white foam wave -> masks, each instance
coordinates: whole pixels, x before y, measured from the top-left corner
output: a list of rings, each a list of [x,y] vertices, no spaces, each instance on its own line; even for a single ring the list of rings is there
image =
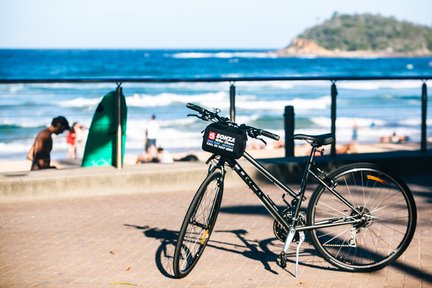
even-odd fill
[[[340,117],[336,119],[336,127],[339,128],[351,128],[355,125],[359,127],[359,128],[364,127],[380,126],[384,126],[386,124],[385,121],[379,119],[367,118],[354,118]],[[315,117],[311,119],[311,121],[320,126],[325,127],[329,127],[330,129],[331,123],[331,119],[328,117]]]
[[[345,81],[341,80],[336,83],[337,88],[352,90],[368,90],[391,89],[420,89],[421,85],[421,81],[410,80],[392,81],[388,80],[388,81],[381,80],[373,81],[374,80],[366,81]],[[318,81],[262,81],[240,82],[236,83],[236,87],[250,87],[263,88],[267,87],[283,89],[292,89],[306,87],[314,87],[330,89],[329,88],[331,84],[330,81],[324,81],[320,80]]]
[[[185,104],[190,102],[195,103],[204,107],[213,108],[218,108],[227,114],[229,107],[229,96],[227,92],[221,91],[198,94],[188,94],[162,93],[157,95],[143,94],[135,94],[126,97],[127,107],[154,107],[169,106],[175,104]],[[243,94],[245,95],[237,95],[236,107],[239,109],[250,110],[267,110],[280,111],[284,106],[293,105],[298,111],[317,110],[321,110],[328,109],[331,101],[330,95],[311,99],[296,98],[287,100],[261,100],[255,95]],[[84,98],[81,97],[70,100],[59,102],[60,107],[79,108],[87,107],[94,108],[99,102],[101,98]]]
[[[52,121],[49,119],[46,121],[40,119],[20,118],[0,118],[0,125],[7,125],[19,127],[24,128],[35,128],[47,126]]]
[[[78,108],[89,107],[94,107],[100,102],[101,98],[86,98],[80,97],[71,100],[61,101],[59,102],[59,106],[62,107]]]
[[[195,95],[189,95],[169,93],[162,93],[157,95],[139,94],[135,94],[126,98],[127,105],[133,107],[149,107],[166,106],[171,105],[175,103],[186,103],[190,102],[199,103],[209,103],[206,105],[210,105],[213,103],[221,103],[225,102],[228,98],[227,92],[216,92],[214,93],[207,93]]]
[[[55,90],[60,89],[77,90],[90,89],[94,90],[95,89],[101,89],[109,91],[111,90],[115,90],[116,88],[116,84],[114,83],[37,83],[35,84],[27,84],[22,88],[33,89],[38,89],[42,88],[45,89],[51,89]]]
[[[31,144],[31,143],[16,142],[13,142],[9,143],[0,143],[0,150],[2,154],[13,153],[23,153],[23,159],[25,158],[25,154],[24,153],[30,148]]]
[[[175,148],[193,148],[200,147],[202,139],[202,134],[198,131],[182,131],[177,129],[171,128],[166,128],[159,131],[159,136],[157,141],[157,145],[166,148],[170,149]],[[143,149],[144,134],[142,130],[128,129],[126,145],[127,149]]]
[[[250,82],[240,82],[236,83],[236,85],[239,89],[248,87],[259,88],[267,88],[269,87],[274,88],[287,89],[291,89],[295,87],[300,82],[296,81],[252,81]],[[303,83],[303,87],[304,85],[306,83]]]
[[[331,96],[325,96],[319,98],[309,99],[293,98],[295,99],[287,100],[265,101],[264,100],[256,101],[237,101],[236,106],[241,109],[252,110],[260,109],[261,110],[271,110],[276,111],[283,110],[285,106],[291,105],[294,106],[297,111],[318,110],[322,110],[326,109],[330,106],[331,100]]]
[[[167,55],[168,57],[186,59],[209,58],[222,58],[226,59],[233,58],[276,58],[276,55],[271,53],[263,52],[180,52],[171,55],[169,54]]]
[[[421,82],[412,80],[403,80],[399,81],[346,81],[348,82],[340,81],[336,83],[337,87],[340,88],[354,90],[367,90],[390,89],[416,89],[421,87]]]
[[[3,92],[6,92],[12,94],[16,94],[24,89],[25,85],[26,84],[11,84],[7,85],[1,85],[0,87],[0,91],[2,91],[2,94],[6,94]],[[2,97],[4,97],[3,95]]]
[[[399,125],[408,126],[415,126],[420,127],[421,123],[421,119],[415,118],[407,118],[409,119],[404,119],[399,121],[398,123]],[[428,119],[427,121],[427,125],[429,126],[432,125],[432,119]]]

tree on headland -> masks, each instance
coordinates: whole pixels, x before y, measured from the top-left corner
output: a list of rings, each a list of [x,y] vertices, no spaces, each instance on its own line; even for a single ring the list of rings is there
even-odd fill
[[[335,12],[332,17],[321,24],[307,29],[302,33],[298,35],[286,49],[280,51],[281,54],[285,53],[289,55],[298,53],[303,54],[314,54],[331,55],[337,52],[350,54],[350,52],[379,53],[391,55],[431,55],[432,47],[432,27],[422,25],[418,25],[405,21],[400,21],[393,17],[385,17],[380,15],[366,14],[357,14],[353,15],[339,14]]]

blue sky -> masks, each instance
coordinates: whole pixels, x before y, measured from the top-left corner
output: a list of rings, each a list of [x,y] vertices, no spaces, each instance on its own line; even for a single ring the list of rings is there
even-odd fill
[[[301,0],[212,0],[125,0],[121,1],[109,0],[0,0],[0,48],[281,48],[289,44],[290,40],[305,29],[330,18],[334,12],[351,14],[368,12],[385,16],[393,16],[401,20],[406,20],[419,24],[432,26],[432,0]]]

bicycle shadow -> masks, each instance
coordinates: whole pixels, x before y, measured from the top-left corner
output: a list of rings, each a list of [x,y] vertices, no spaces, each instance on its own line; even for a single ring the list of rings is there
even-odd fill
[[[332,266],[325,266],[329,263],[313,248],[306,249],[303,249],[303,253],[300,253],[299,265],[302,266],[317,268],[327,270],[342,272],[344,272]],[[268,212],[260,205],[241,205],[237,206],[231,206],[221,207],[220,211],[223,213],[245,215],[254,216],[258,215],[263,216],[268,216]],[[414,277],[427,281],[428,283],[432,283],[432,274],[429,273],[410,264],[404,262],[399,259],[389,265],[390,266],[409,274]],[[432,197],[430,191],[426,191],[421,188],[419,189],[414,189],[413,193],[416,197],[420,196],[429,198],[425,201],[431,202]],[[362,248],[359,252],[375,256],[383,257],[373,251]],[[304,262],[300,259],[304,256],[317,256],[312,259],[312,263]],[[295,263],[295,256],[295,252],[288,255],[287,263]],[[304,243],[312,244],[306,232],[306,239]],[[268,240],[276,240],[276,238],[270,238],[260,242],[264,242]],[[277,249],[274,251],[279,251],[283,248]],[[274,254],[274,258],[278,255]],[[422,195],[418,194],[422,193]]]
[[[161,274],[168,278],[174,278],[173,265],[174,252],[176,243],[178,238],[178,231],[157,228],[157,227],[152,228],[149,226],[142,226],[127,224],[123,226],[135,228],[143,231],[144,236],[148,238],[152,238],[160,241],[161,242],[155,254],[155,262],[157,267]]]
[[[282,250],[282,243],[274,237],[268,238],[260,241],[248,239],[246,236],[249,232],[241,228],[236,230],[215,230],[214,233],[229,233],[233,234],[240,240],[241,244],[232,243],[224,241],[220,241],[213,238],[208,242],[208,246],[218,250],[237,254],[253,260],[258,261],[262,264],[263,268],[273,274],[280,274],[272,268],[271,263],[275,263],[278,255],[273,252]],[[155,253],[155,262],[157,267],[161,274],[168,278],[175,278],[173,271],[173,264],[174,252],[179,232],[166,229],[161,229],[157,227],[143,226],[138,225],[124,224],[124,226],[134,228],[143,231],[144,237],[151,238],[161,241]],[[299,265],[322,269],[325,269],[337,271],[337,269],[329,267],[324,267],[318,263],[318,264],[303,262],[300,257]],[[319,256],[314,249],[303,249],[300,256],[308,255],[309,256]],[[295,253],[288,253],[287,263],[295,265]],[[286,267],[285,271],[293,275]]]

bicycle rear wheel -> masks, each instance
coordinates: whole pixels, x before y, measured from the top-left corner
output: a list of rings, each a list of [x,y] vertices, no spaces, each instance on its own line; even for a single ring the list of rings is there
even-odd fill
[[[350,203],[355,209],[351,208],[323,186],[319,186],[312,195],[308,208],[307,225],[334,224],[343,224],[341,225],[311,230],[311,238],[315,247],[327,261],[344,270],[360,272],[373,271],[380,269],[396,260],[407,248],[414,234],[416,225],[416,206],[411,192],[404,182],[397,177],[379,168],[375,165],[366,163],[360,163],[341,167],[327,177],[336,185],[334,189]],[[356,219],[357,223],[347,224],[342,223]]]
[[[196,264],[201,256],[208,242],[218,215],[221,203],[223,192],[223,175],[219,172],[213,172],[207,176],[199,188],[192,201],[184,219],[179,235],[174,254],[174,260],[173,267],[174,273],[177,278],[182,278],[189,274]]]

